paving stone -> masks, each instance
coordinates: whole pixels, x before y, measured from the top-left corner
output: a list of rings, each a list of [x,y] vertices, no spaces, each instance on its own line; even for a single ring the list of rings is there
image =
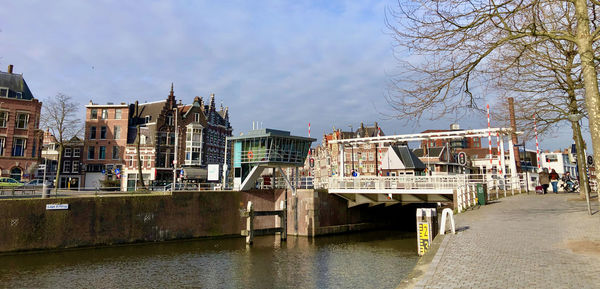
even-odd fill
[[[600,252],[592,253],[574,253],[567,246],[569,241],[577,240],[600,241],[600,212],[592,216],[587,215],[586,202],[577,200],[577,195],[568,194],[550,195],[528,195],[524,194],[501,199],[495,203],[462,213],[455,216],[457,228],[465,228],[454,235],[448,235],[443,241],[437,253],[423,278],[416,284],[415,288],[600,288]],[[599,202],[593,201],[592,206],[597,210]]]

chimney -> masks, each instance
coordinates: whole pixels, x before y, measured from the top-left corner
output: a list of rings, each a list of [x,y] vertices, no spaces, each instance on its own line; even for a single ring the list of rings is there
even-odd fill
[[[10,74],[14,73],[13,72],[13,65],[11,64],[9,65],[8,66],[8,71],[6,71]]]
[[[511,133],[511,137],[513,144],[518,144],[516,121],[514,105],[514,98],[510,97],[506,100],[508,100],[509,115],[511,128],[512,132]],[[522,172],[521,163],[519,152],[519,148],[514,146],[513,151],[514,149],[514,155],[516,164],[517,172]]]

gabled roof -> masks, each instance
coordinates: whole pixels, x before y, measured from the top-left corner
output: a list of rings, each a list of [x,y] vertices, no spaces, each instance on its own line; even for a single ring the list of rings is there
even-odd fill
[[[425,164],[405,145],[397,145],[392,147],[393,150],[400,159],[404,165],[406,169],[413,169],[422,170],[426,168]]]
[[[444,150],[446,148],[444,147],[432,147],[427,150],[421,149],[423,148],[414,149],[413,152],[417,157],[434,157],[439,158]]]
[[[138,111],[139,109],[138,116],[134,115],[134,117],[144,118],[146,116],[150,116],[152,117],[152,121],[156,120],[161,113],[167,102],[166,100],[161,100],[163,101],[160,101],[149,103],[138,104]],[[135,107],[133,110],[133,114],[135,114]]]
[[[0,72],[0,87],[5,87],[9,88],[9,92],[8,97],[11,98],[16,98],[16,93],[19,92],[21,93],[21,99],[26,100],[30,100],[34,98],[26,82],[21,74],[17,74],[4,72]]]

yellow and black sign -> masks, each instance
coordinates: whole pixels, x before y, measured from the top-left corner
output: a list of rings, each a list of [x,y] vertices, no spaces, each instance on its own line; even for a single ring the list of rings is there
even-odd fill
[[[419,256],[423,256],[430,246],[431,240],[430,227],[428,223],[426,222],[419,222],[418,225],[419,232],[418,239],[418,250]]]

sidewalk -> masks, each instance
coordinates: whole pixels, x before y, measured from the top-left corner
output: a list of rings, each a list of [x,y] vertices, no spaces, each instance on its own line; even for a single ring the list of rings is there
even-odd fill
[[[481,207],[455,216],[456,224],[460,231],[455,235],[449,235],[444,238],[432,262],[414,288],[600,288],[600,212],[588,217],[585,201],[579,201],[576,194],[551,194],[549,195],[520,195],[501,199],[496,203]],[[592,201],[593,212],[597,211],[598,205],[597,199]]]

